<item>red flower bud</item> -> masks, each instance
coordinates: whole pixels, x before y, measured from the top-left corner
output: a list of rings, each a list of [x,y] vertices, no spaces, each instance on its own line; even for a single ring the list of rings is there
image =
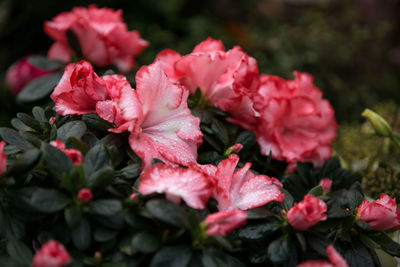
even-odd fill
[[[78,198],[80,201],[86,203],[84,202],[89,202],[93,197],[93,195],[90,189],[84,188],[80,190],[78,194]]]

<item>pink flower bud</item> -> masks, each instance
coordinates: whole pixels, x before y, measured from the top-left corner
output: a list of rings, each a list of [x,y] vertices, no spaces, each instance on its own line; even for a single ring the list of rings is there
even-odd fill
[[[62,244],[54,240],[50,240],[45,243],[35,255],[32,263],[32,267],[62,267],[70,261],[70,257],[68,252]]]
[[[6,168],[7,159],[6,155],[3,151],[3,149],[6,144],[4,141],[1,141],[0,144],[0,175],[1,177],[4,172],[5,172]]]
[[[232,151],[237,153],[240,152],[240,151],[243,147],[243,145],[239,143],[236,144],[232,146]]]
[[[55,124],[56,122],[56,118],[53,116],[49,119],[49,123],[51,126]]]
[[[101,262],[102,260],[102,255],[100,251],[96,251],[94,255],[94,258],[96,262]]]
[[[246,224],[247,220],[247,215],[244,211],[238,210],[234,210],[230,211],[223,211],[211,214],[206,217],[205,221],[207,224],[207,235],[218,235],[225,236],[229,232],[241,226]]]
[[[357,209],[357,216],[371,227],[372,230],[381,231],[391,229],[396,229],[400,228],[400,217],[399,210],[397,206],[395,198],[390,198],[387,194],[382,193],[379,199],[373,202],[371,202],[364,200],[361,205]]]
[[[51,72],[39,69],[29,63],[27,56],[16,62],[7,70],[6,77],[6,82],[11,88],[13,95],[17,95],[21,90],[26,85],[33,80],[41,76],[51,73]]]
[[[138,198],[138,194],[136,193],[132,193],[129,197],[130,200],[136,200]]]
[[[327,210],[327,206],[324,201],[314,196],[310,195],[306,195],[302,201],[296,204],[288,211],[287,216],[288,221],[291,226],[296,230],[303,231],[314,225],[320,221],[324,220],[328,217],[324,214]]]
[[[319,185],[323,188],[324,193],[329,193],[331,190],[332,184],[332,180],[328,178],[324,178],[320,181]]]
[[[58,140],[54,141],[51,141],[50,144],[51,145],[63,151],[71,160],[75,166],[79,164],[83,161],[83,157],[80,151],[76,149],[65,149],[65,145],[62,141]]]
[[[78,193],[78,198],[80,201],[86,203],[84,202],[89,202],[93,197],[93,195],[90,189],[85,188],[81,189]]]

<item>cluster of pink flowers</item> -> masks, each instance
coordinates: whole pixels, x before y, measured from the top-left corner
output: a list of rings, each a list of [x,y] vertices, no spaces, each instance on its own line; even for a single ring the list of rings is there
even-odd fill
[[[54,240],[50,240],[45,243],[35,255],[32,263],[32,267],[61,267],[65,265],[70,262],[70,256],[68,252],[62,244]]]
[[[126,72],[133,68],[134,62],[134,56],[138,55],[148,46],[148,42],[142,39],[138,31],[128,31],[125,23],[123,23],[122,10],[115,11],[108,8],[99,8],[91,4],[88,8],[76,7],[70,12],[64,12],[58,15],[50,21],[45,22],[44,26],[44,30],[55,42],[50,49],[48,53],[48,58],[69,62],[71,61],[71,57],[74,53],[68,42],[67,31],[72,31],[78,39],[82,55],[97,66],[102,67],[113,65],[117,66],[121,71]]]

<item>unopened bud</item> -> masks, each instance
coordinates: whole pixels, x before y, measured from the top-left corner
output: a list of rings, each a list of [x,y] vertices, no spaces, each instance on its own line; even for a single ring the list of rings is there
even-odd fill
[[[392,134],[392,129],[385,119],[384,119],[378,114],[369,109],[365,109],[362,115],[365,118],[370,122],[376,133],[378,135],[385,137],[390,137]]]

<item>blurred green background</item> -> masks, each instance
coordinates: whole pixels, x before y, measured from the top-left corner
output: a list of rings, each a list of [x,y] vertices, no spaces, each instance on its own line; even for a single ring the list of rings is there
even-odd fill
[[[170,48],[182,53],[189,53],[195,45],[209,36],[223,41],[227,49],[238,44],[250,55],[256,58],[261,72],[291,78],[293,69],[313,73],[315,82],[334,106],[338,123],[356,121],[360,121],[360,114],[363,109],[389,99],[400,104],[400,9],[398,0],[209,0],[198,1],[182,0],[105,0],[101,1],[3,0],[0,4],[0,66],[1,100],[0,125],[7,125],[10,119],[16,112],[28,108],[20,106],[14,102],[3,84],[5,71],[15,61],[27,54],[37,53],[45,54],[52,42],[43,32],[43,22],[50,19],[62,11],[69,11],[75,6],[85,6],[94,3],[101,7],[106,6],[124,11],[124,18],[130,30],[138,29],[143,38],[150,41],[151,45],[138,59],[138,65],[151,63],[158,52],[164,48]]]

